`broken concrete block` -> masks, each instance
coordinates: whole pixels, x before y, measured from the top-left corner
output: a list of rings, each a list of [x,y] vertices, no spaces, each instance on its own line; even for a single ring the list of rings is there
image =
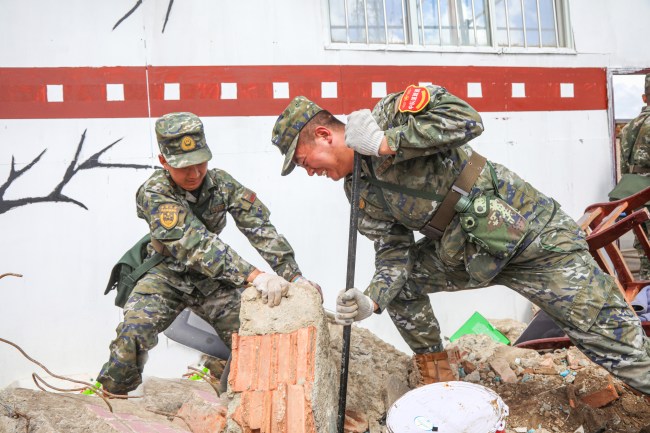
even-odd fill
[[[517,383],[517,376],[511,368],[506,360],[502,358],[493,358],[489,363],[492,368],[500,377],[503,382],[508,383]]]
[[[403,381],[403,378],[389,377],[386,383],[386,386],[384,392],[384,405],[386,408],[390,408],[396,400],[410,390],[407,383]]]
[[[231,368],[228,380],[230,400],[226,432],[238,432],[283,433],[332,432],[336,431],[337,401],[337,383],[334,364],[330,352],[329,334],[320,296],[309,284],[291,284],[287,298],[283,298],[280,305],[272,308],[262,302],[257,290],[249,288],[242,295],[239,332],[233,335]]]

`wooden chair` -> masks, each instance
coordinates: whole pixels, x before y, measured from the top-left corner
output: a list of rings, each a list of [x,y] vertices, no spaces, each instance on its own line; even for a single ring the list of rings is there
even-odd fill
[[[650,187],[622,200],[603,203],[598,203],[588,206],[578,223],[586,233],[590,252],[597,262],[601,269],[616,278],[616,283],[628,302],[631,302],[641,289],[650,284],[650,280],[635,280],[621,252],[618,240],[631,229],[643,248],[646,256],[650,257],[650,242],[643,228],[643,224],[650,219],[650,214],[645,207],[645,203],[650,202]]]
[[[590,252],[602,270],[615,278],[616,284],[628,303],[631,303],[641,289],[650,284],[650,280],[635,280],[624,258],[619,245],[619,239],[625,234],[631,230],[640,242],[647,257],[650,257],[650,242],[643,228],[643,224],[650,219],[650,214],[645,207],[645,203],[650,202],[650,187],[629,197],[616,201],[595,204],[588,206],[578,223],[587,235],[586,239]],[[529,326],[532,331],[533,336],[516,342],[514,346],[538,350],[568,347],[572,344],[567,337],[535,338],[538,331],[534,329],[535,317]],[[646,334],[650,335],[650,322],[642,322]]]

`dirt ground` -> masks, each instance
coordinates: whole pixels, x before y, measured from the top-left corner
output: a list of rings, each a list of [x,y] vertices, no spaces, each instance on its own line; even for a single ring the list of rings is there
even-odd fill
[[[552,351],[538,351],[518,348],[497,343],[486,335],[467,335],[446,346],[447,350],[457,350],[456,364],[460,374],[459,380],[477,383],[495,391],[509,407],[509,415],[506,422],[506,433],[600,433],[609,432],[632,433],[650,433],[650,403],[632,393],[606,371],[592,362],[574,347]],[[367,413],[371,432],[386,432],[385,415],[394,401],[415,385],[416,379],[409,356],[397,351],[366,330],[355,326],[352,333],[348,390],[348,408]],[[591,393],[601,390],[611,384],[619,397],[598,409],[584,403],[582,399]],[[490,322],[514,342],[527,325],[511,320],[494,320]],[[338,327],[331,327],[332,350],[337,352],[340,335]],[[380,383],[384,389],[372,389]]]
[[[570,433],[582,431],[586,433],[609,432],[632,433],[650,433],[650,403],[643,398],[634,394],[620,381],[611,376],[606,370],[595,364],[574,347],[556,350],[536,351],[498,344],[485,336],[464,336],[446,348],[459,348],[461,372],[467,374],[460,380],[468,380],[485,386],[495,391],[509,407],[507,430],[514,432],[529,432],[533,429],[535,433],[553,432]],[[619,396],[609,404],[596,408],[584,403],[583,398],[608,386],[613,386]],[[508,381],[501,374],[496,372],[494,367],[499,368],[498,359],[505,360],[514,376]],[[512,321],[493,321],[494,325],[514,341],[511,327]],[[472,374],[465,370],[473,367],[477,368]]]

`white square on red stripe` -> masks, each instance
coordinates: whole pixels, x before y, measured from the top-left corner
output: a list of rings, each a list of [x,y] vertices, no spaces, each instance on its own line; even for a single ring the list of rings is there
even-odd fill
[[[167,100],[180,100],[180,84],[178,83],[165,83],[164,86],[164,99]]]
[[[106,84],[106,101],[124,101],[124,84]]]
[[[387,95],[387,91],[386,84],[385,82],[372,82],[372,97],[375,98],[382,98]]]
[[[274,99],[288,99],[289,97],[289,83],[287,82],[274,82],[273,85],[273,95]]]
[[[47,101],[50,102],[63,102],[64,100],[63,89],[63,85],[47,85]]]
[[[481,83],[469,82],[467,84],[467,96],[471,98],[482,98],[482,87]]]
[[[574,84],[572,83],[561,83],[560,86],[560,93],[562,98],[573,98],[574,96]]]
[[[322,82],[321,85],[321,97],[324,98],[337,98],[338,96],[338,91],[337,82]]]
[[[512,97],[515,98],[524,98],[526,97],[525,90],[525,83],[512,83]]]
[[[220,98],[223,100],[233,100],[237,99],[237,83],[221,83],[221,94]]]

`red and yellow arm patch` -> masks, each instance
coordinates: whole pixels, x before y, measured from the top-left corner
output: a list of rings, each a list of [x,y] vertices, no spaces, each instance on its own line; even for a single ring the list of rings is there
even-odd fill
[[[179,220],[179,213],[180,207],[176,205],[172,204],[162,204],[158,209],[158,219],[162,227],[168,230],[172,229],[178,224]]]
[[[430,101],[430,95],[426,87],[411,85],[407,87],[400,99],[398,106],[398,111],[403,112],[418,113],[426,107]]]

